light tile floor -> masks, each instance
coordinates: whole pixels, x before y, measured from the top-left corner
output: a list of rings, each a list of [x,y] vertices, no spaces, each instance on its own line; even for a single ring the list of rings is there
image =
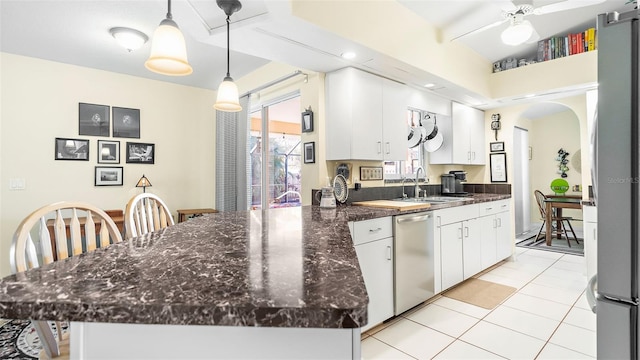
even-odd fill
[[[445,297],[438,296],[390,321],[370,330],[362,335],[362,359],[596,359],[596,317],[589,309],[584,292],[587,283],[584,257],[531,249],[516,248],[515,261],[507,261],[476,276],[481,279],[515,287],[519,290],[492,311]]]

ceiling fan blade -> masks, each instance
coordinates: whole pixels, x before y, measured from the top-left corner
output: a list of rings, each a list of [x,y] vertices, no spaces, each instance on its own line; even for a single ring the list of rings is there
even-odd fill
[[[562,11],[584,7],[598,4],[603,2],[606,0],[565,0],[567,1],[560,2],[539,7],[535,8],[533,12],[536,15],[542,15]]]
[[[450,40],[454,41],[467,36],[479,33],[486,30],[496,27],[504,23],[509,21],[508,17],[507,19],[503,19],[471,31],[465,33],[455,37]]]

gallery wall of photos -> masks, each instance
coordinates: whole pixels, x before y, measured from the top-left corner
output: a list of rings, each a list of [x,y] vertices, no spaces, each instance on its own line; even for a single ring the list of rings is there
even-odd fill
[[[91,136],[109,138],[121,138],[140,139],[141,118],[139,109],[126,108],[106,105],[79,103],[78,130],[78,136]],[[155,144],[129,141],[124,141],[125,148],[121,152],[121,141],[113,139],[98,139],[95,144],[96,148],[95,152],[98,166],[95,165],[94,186],[123,186],[123,166],[113,166],[121,164],[121,153],[123,153],[127,164],[155,164]],[[70,137],[66,138],[55,138],[55,160],[88,161],[92,155],[90,139]]]

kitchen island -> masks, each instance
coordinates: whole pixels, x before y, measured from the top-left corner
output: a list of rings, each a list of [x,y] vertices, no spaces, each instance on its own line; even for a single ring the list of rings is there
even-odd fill
[[[71,358],[117,357],[142,358],[289,357],[360,358],[360,327],[366,324],[368,298],[347,224],[348,220],[386,215],[384,210],[349,207],[326,211],[310,206],[300,208],[231,212],[206,215],[121,243],[4,278],[0,282],[0,317],[10,319],[62,320],[71,322]]]

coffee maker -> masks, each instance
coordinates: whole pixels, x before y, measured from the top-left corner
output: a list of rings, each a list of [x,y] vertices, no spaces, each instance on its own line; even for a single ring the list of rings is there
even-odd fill
[[[468,195],[463,189],[463,183],[466,182],[466,172],[459,170],[450,171],[448,174],[441,174],[441,195],[461,196]]]
[[[455,180],[455,194],[462,195],[468,194],[463,190],[463,183],[466,182],[466,172],[461,170],[453,170],[455,171],[450,171],[449,174],[453,175]]]

